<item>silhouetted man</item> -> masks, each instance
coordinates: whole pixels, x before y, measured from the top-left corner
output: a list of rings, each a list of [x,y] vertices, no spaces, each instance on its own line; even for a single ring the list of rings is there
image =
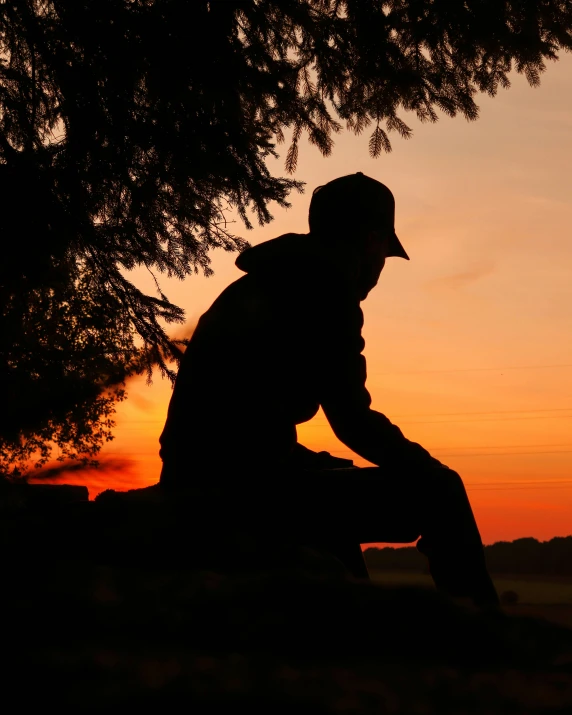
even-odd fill
[[[417,547],[427,555],[436,587],[456,597],[469,597],[482,606],[499,602],[485,565],[482,543],[461,478],[417,444],[410,441],[386,417],[370,408],[371,398],[365,386],[366,372],[360,303],[376,285],[388,256],[409,259],[394,230],[395,203],[392,193],[383,184],[358,172],[332,181],[314,191],[309,210],[309,234],[287,234],[243,251],[235,264],[247,274],[228,286],[201,318],[183,357],[160,442],[163,465],[160,484],[167,491],[199,486],[207,509],[213,486],[235,502],[237,510],[257,505],[245,511],[251,528],[266,528],[273,519],[297,539],[322,543],[346,562],[356,576],[368,576],[358,544],[389,541],[410,543],[422,535]],[[340,469],[353,463],[308,450],[297,443],[296,426],[311,419],[321,406],[336,436],[350,449],[379,467]]]

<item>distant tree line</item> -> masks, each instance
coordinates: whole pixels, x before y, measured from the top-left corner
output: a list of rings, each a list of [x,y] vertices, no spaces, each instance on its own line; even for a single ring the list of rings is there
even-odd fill
[[[531,537],[523,538],[508,542],[501,541],[485,547],[485,554],[489,570],[493,573],[502,574],[524,574],[572,576],[572,536],[556,537],[548,541],[543,542]],[[399,570],[417,572],[428,572],[427,559],[414,547],[395,548],[391,547],[380,548],[367,548],[364,555],[369,568],[388,571]]]

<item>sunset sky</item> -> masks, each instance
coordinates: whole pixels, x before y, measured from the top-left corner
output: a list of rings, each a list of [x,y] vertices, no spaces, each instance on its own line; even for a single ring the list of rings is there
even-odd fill
[[[332,157],[326,158],[304,140],[295,177],[306,182],[306,193],[291,195],[292,209],[273,208],[274,222],[247,232],[238,222],[234,229],[255,244],[289,231],[306,232],[308,203],[314,186],[359,170],[388,184],[396,198],[396,230],[412,261],[389,258],[377,288],[363,304],[369,388],[374,406],[464,478],[485,543],[528,536],[544,539],[572,533],[572,56],[565,54],[557,64],[550,64],[539,89],[531,89],[522,76],[514,76],[513,87],[493,99],[480,97],[481,117],[475,122],[442,117],[436,125],[420,125],[413,117],[403,116],[415,130],[409,142],[394,136],[392,153],[373,160],[368,156],[368,133],[358,137],[346,131],[338,136]],[[88,483],[92,498],[105,487],[123,489],[155,483],[159,476],[158,442],[170,396],[170,385],[158,377],[150,388],[141,377],[128,383],[129,399],[118,407],[116,437],[102,452],[103,471],[71,475],[67,481]],[[227,284],[242,275],[234,265],[236,254],[212,253],[213,277],[191,276],[183,282],[165,279],[160,282],[169,298],[187,310],[187,332]],[[341,457],[352,455],[333,435],[321,412],[315,419],[299,428],[299,441],[314,449],[326,449]],[[137,285],[154,294],[151,276],[142,271],[131,274]],[[283,174],[284,146],[281,160],[269,162],[272,172]]]

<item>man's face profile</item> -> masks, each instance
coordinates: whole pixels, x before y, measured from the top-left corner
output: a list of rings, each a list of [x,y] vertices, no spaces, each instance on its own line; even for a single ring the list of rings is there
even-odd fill
[[[390,251],[390,230],[377,229],[367,231],[363,244],[363,248],[360,258],[360,266],[359,285],[360,299],[364,300],[372,289],[376,286]]]

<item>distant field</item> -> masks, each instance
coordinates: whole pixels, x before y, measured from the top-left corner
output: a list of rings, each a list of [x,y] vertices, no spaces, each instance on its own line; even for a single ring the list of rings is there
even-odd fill
[[[552,578],[544,576],[509,576],[492,574],[492,578],[499,594],[509,590],[518,593],[518,603],[522,605],[541,605],[546,606],[553,605],[572,606],[572,578]],[[378,583],[384,583],[394,585],[407,585],[434,588],[431,577],[425,574],[403,571],[383,571],[370,569],[371,579]]]
[[[518,576],[493,575],[493,580],[499,594],[508,591],[515,591],[519,597],[517,605],[505,606],[503,610],[511,615],[540,617],[558,624],[572,628],[572,578],[537,576],[528,575]],[[370,574],[373,581],[381,584],[418,586],[433,589],[434,585],[430,576],[419,573],[403,571],[385,571],[370,569]]]

